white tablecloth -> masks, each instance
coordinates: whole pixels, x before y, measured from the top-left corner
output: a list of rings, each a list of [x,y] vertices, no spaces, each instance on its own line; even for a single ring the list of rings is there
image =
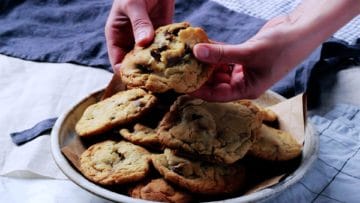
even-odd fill
[[[50,135],[45,135],[41,136],[21,146],[17,146],[13,144],[10,137],[10,133],[23,130],[31,127],[41,120],[48,118],[57,117],[63,112],[72,106],[78,101],[95,90],[105,87],[113,75],[106,71],[94,68],[86,67],[70,64],[58,64],[31,62],[0,55],[0,127],[1,131],[0,142],[0,202],[48,202],[98,202],[104,201],[83,190],[68,180],[55,164],[50,149]]]

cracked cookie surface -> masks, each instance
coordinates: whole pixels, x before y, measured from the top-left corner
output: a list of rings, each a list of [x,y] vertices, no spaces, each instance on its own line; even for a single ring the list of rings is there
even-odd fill
[[[84,112],[79,120],[76,124],[75,129],[78,135],[83,137],[86,136],[90,136],[102,133],[107,131],[119,125],[126,124],[142,116],[149,109],[155,105],[156,101],[156,97],[142,89],[138,88],[127,90],[119,92],[112,96],[106,99],[89,106]]]
[[[124,57],[120,70],[122,81],[130,87],[142,87],[153,92],[165,92],[169,90],[173,90],[179,93],[185,93],[192,92],[204,84],[210,76],[213,70],[213,66],[201,62],[195,59],[192,52],[194,45],[198,43],[210,43],[206,34],[201,28],[193,27],[188,23],[184,22],[182,23],[176,23],[160,27],[156,30],[154,40],[152,44],[146,48],[136,47]]]
[[[220,163],[231,164],[242,158],[250,148],[254,140],[255,135],[261,126],[262,121],[262,117],[260,112],[256,106],[248,106],[236,103],[213,103],[190,97],[185,95],[178,98],[171,107],[169,111],[160,123],[158,133],[160,141],[164,146],[200,157],[208,161]]]
[[[232,166],[226,166],[218,165],[207,162],[191,160],[177,156],[169,149],[165,149],[163,154],[152,155],[151,157],[153,165],[166,180],[195,193],[212,195],[219,194],[227,194],[235,192],[239,190],[243,187],[245,180],[245,168],[240,165]]]
[[[143,179],[147,174],[149,170],[150,156],[149,152],[145,149],[141,147],[125,141],[116,142],[108,140],[93,145],[83,152],[80,158],[80,169],[83,175],[93,182],[105,185],[124,184]]]

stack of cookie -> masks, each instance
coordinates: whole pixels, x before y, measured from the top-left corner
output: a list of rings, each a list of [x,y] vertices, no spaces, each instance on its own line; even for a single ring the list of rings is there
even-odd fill
[[[277,116],[271,111],[263,108],[248,100],[224,103],[208,102],[186,95],[200,87],[211,75],[214,68],[196,60],[192,54],[192,48],[196,43],[209,42],[205,33],[201,28],[193,28],[187,23],[179,23],[160,27],[156,32],[155,40],[149,47],[143,48],[137,47],[124,58],[120,75],[127,88],[111,97],[93,104],[86,109],[74,129],[83,140],[90,140],[94,137],[105,138],[91,144],[80,156],[80,169],[83,175],[92,181],[101,185],[126,187],[127,195],[148,200],[172,202],[189,202],[218,197],[226,198],[232,195],[240,195],[246,188],[246,165],[243,161],[245,157],[249,156],[264,160],[277,161],[287,161],[300,156],[302,146],[288,133],[264,124],[266,122],[276,122]],[[117,136],[108,139],[115,130]]]

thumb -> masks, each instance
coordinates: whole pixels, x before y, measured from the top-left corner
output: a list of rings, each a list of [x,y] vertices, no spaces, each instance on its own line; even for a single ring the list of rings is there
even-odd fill
[[[215,44],[211,44],[199,43],[194,46],[194,50],[193,51],[196,58],[204,62],[209,63],[217,64],[224,63],[241,63],[246,59],[250,52],[250,48],[246,45],[231,45]]]
[[[152,23],[149,17],[146,5],[147,4],[143,1],[132,1],[132,3],[127,6],[126,9],[126,13],[130,19],[132,27],[134,34],[136,44],[140,46],[145,46],[153,40],[154,35],[154,31]]]

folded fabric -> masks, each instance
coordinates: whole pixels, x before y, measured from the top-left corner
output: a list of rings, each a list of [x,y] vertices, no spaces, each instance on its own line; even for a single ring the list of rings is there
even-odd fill
[[[51,119],[46,119],[42,121],[41,121],[31,128],[20,132],[15,132],[10,134],[12,140],[14,144],[19,145],[21,145],[36,138],[37,137],[44,134],[46,132],[50,132],[55,123],[57,119],[58,118],[49,118]]]
[[[299,71],[295,77],[296,79],[303,78],[304,83],[298,86],[303,86],[302,91],[306,90],[308,97],[308,108],[311,109],[317,108],[321,104],[321,100],[319,96],[322,90],[322,87],[332,88],[336,83],[336,73],[347,68],[360,65],[360,38],[353,44],[349,44],[343,41],[334,39],[324,43],[321,51],[320,58],[310,70],[310,74],[306,75]],[[297,90],[301,92],[301,89]]]

